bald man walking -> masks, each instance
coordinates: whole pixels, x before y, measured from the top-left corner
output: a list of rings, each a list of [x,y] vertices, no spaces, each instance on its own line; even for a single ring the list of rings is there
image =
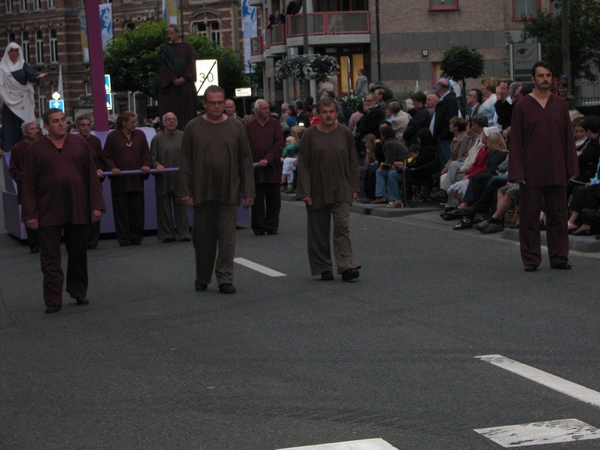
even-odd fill
[[[282,170],[281,158],[283,153],[284,141],[282,127],[277,119],[270,117],[269,103],[264,100],[260,99],[255,102],[255,109],[256,119],[247,123],[246,129],[255,167],[255,188],[256,196],[251,215],[251,226],[256,236],[277,234],[281,204],[280,185]]]

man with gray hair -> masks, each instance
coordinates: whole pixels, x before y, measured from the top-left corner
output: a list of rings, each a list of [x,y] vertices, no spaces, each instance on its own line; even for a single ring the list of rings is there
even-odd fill
[[[155,184],[157,219],[158,232],[156,237],[164,243],[170,243],[176,241],[192,241],[189,229],[189,223],[186,206],[180,201],[178,174],[165,172],[165,168],[174,168],[179,167],[179,154],[184,133],[177,129],[178,120],[174,113],[168,112],[162,118],[163,131],[154,136],[151,142],[150,153],[152,161],[152,165],[157,171],[155,178]]]
[[[102,144],[99,138],[91,134],[92,127],[93,125],[91,116],[81,115],[76,118],[76,125],[79,135],[85,139],[93,156],[96,167],[96,172],[101,183],[103,182],[104,178],[102,175],[103,170],[108,170],[106,164],[104,157],[104,153],[102,148]],[[88,247],[88,249],[96,249],[99,242],[100,234],[101,220],[98,220],[90,225]]]
[[[32,142],[40,136],[40,129],[36,121],[26,121],[21,125],[21,129],[24,139],[19,142],[12,147],[9,166],[9,172],[13,179],[17,185],[17,199],[19,204],[21,204],[23,178],[25,162],[27,158],[27,149]],[[31,253],[39,253],[39,244],[38,229],[34,230],[26,227],[28,242]]]
[[[278,120],[270,116],[270,104],[261,98],[255,102],[255,108],[256,119],[245,124],[255,167],[255,192],[256,196],[251,214],[251,226],[256,236],[277,234],[281,205],[280,186],[282,171],[281,157],[283,153],[284,141],[282,128]]]

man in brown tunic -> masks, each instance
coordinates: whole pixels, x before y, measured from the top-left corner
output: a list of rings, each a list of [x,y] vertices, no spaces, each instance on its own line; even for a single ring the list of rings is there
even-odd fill
[[[89,303],[86,297],[88,284],[87,259],[87,244],[89,224],[98,221],[105,207],[93,157],[85,140],[78,136],[68,133],[64,113],[58,109],[51,108],[44,113],[43,120],[48,134],[32,143],[29,148],[23,181],[22,210],[22,218],[30,229],[39,229],[41,266],[44,277],[44,298],[48,314],[57,312],[61,309],[64,276],[61,264],[61,234],[63,235],[68,255],[67,278],[67,291],[76,301],[76,305],[84,305]]]
[[[280,186],[282,169],[281,157],[282,157],[284,144],[282,127],[278,120],[270,116],[270,105],[264,100],[260,99],[255,102],[256,119],[246,123],[246,129],[254,163],[258,165],[255,169],[255,188],[256,198],[252,207],[251,220],[251,226],[256,236],[267,234],[277,234],[281,204]]]
[[[567,183],[570,178],[578,175],[578,162],[568,109],[564,100],[549,91],[552,73],[548,64],[541,61],[534,64],[532,71],[532,80],[535,86],[534,91],[516,102],[512,115],[509,166],[510,181],[520,183],[520,224],[519,229],[522,261],[527,272],[535,272],[541,262],[540,231],[539,217],[543,201],[546,203],[546,222],[548,250],[551,268],[565,270],[571,269],[568,259],[569,244],[568,237]]]
[[[196,116],[196,103],[197,97],[195,83],[197,77],[194,51],[189,43],[181,41],[179,29],[176,25],[172,24],[167,27],[168,42],[161,45],[159,57],[160,62],[159,71],[160,81],[158,95],[159,116],[163,117],[168,111],[174,113],[178,119],[178,129],[183,130],[188,121]]]
[[[102,183],[104,179],[102,173],[106,168],[106,163],[104,159],[104,153],[102,148],[102,144],[99,138],[91,134],[92,126],[92,118],[86,115],[83,115],[76,118],[76,124],[79,135],[87,141],[89,148],[92,153],[94,159],[96,170],[100,183]],[[88,249],[96,249],[98,245],[100,236],[100,219],[96,222],[91,224],[89,232],[89,236]]]
[[[325,98],[319,101],[318,110],[322,123],[307,129],[301,140],[298,162],[298,184],[296,198],[305,202],[307,209],[307,229],[309,261],[312,275],[321,275],[322,280],[334,280],[330,247],[330,225],[332,217],[334,226],[333,234],[334,254],[338,274],[342,274],[342,281],[350,281],[358,277],[360,267],[353,253],[348,226],[351,203],[359,199],[359,177],[354,138],[349,129],[337,123],[337,105],[335,101]]]
[[[225,93],[219,86],[210,86],[205,92],[203,103],[206,113],[192,120],[185,128],[180,155],[180,192],[182,202],[194,210],[194,219],[192,235],[196,258],[196,274],[195,289],[204,292],[211,280],[214,267],[220,293],[236,293],[233,283],[233,260],[235,252],[236,224],[237,207],[241,198],[243,207],[252,207],[255,195],[252,156],[244,126],[239,121],[224,114]]]
[[[190,235],[187,208],[180,200],[179,187],[179,175],[174,172],[165,172],[165,168],[179,168],[179,155],[184,132],[177,129],[178,120],[174,113],[169,112],[163,116],[162,121],[164,131],[157,134],[151,141],[150,152],[153,166],[157,171],[155,179],[156,206],[158,233],[158,239],[165,243],[177,241],[191,241]]]
[[[40,136],[40,129],[37,123],[33,121],[27,121],[22,124],[21,128],[24,139],[19,142],[12,147],[9,168],[9,172],[17,185],[17,201],[21,205],[22,191],[22,186],[24,171],[28,148],[31,143]],[[26,227],[27,238],[31,253],[39,253],[39,240],[38,231],[30,228]]]

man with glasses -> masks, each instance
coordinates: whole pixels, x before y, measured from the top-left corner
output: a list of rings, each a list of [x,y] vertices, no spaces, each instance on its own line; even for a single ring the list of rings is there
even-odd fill
[[[184,132],[179,161],[180,165],[180,190],[181,200],[186,206],[194,209],[194,217],[192,238],[195,250],[196,268],[196,276],[195,287],[197,291],[205,291],[210,282],[214,268],[220,292],[230,294],[237,292],[233,283],[233,261],[235,250],[237,208],[242,197],[242,205],[247,208],[253,206],[255,194],[252,155],[244,126],[239,121],[224,114],[225,96],[224,90],[218,86],[209,86],[205,92],[203,103],[206,113],[190,121]]]
[[[468,115],[467,119],[477,115],[481,105],[483,98],[482,92],[478,89],[471,89],[467,95],[466,102],[468,106]]]

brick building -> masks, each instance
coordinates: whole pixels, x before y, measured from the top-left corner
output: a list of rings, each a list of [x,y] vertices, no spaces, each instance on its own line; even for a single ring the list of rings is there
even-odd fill
[[[22,46],[25,58],[36,73],[46,71],[52,73],[36,86],[37,114],[40,117],[57,89],[59,65],[62,69],[66,116],[73,117],[80,112],[89,110],[91,89],[87,73],[89,64],[85,63],[80,30],[80,14],[85,8],[85,0],[5,0],[0,6],[0,51],[3,55],[6,43],[13,41]],[[231,45],[241,58],[242,52],[240,10],[240,0],[183,0],[183,34],[203,34],[227,47]],[[157,21],[162,19],[162,0],[157,0],[101,0],[100,3],[112,3],[112,24],[114,37],[118,36],[127,28],[134,28],[143,21]],[[145,115],[145,106],[154,102],[143,95],[132,93],[120,93],[115,96],[115,113],[124,109],[132,109],[141,116]]]

